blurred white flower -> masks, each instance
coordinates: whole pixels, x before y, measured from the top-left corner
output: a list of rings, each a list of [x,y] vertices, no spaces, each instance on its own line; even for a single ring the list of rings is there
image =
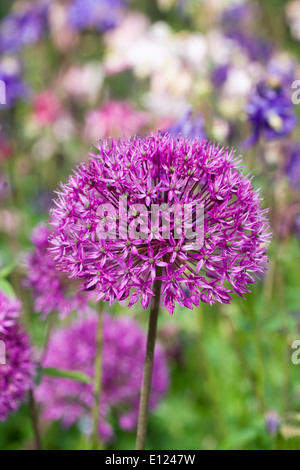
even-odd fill
[[[247,69],[237,68],[234,67],[229,70],[227,80],[224,86],[224,93],[229,97],[244,97],[248,96],[251,90],[252,86],[252,82],[251,78]]]
[[[104,68],[107,75],[118,73],[125,69],[130,68],[131,64],[129,60],[128,53],[131,46],[139,41],[144,37],[148,30],[150,25],[149,19],[141,13],[135,12],[130,12],[125,15],[120,24],[115,28],[107,32],[104,36],[104,40],[106,44],[106,54],[104,62]]]
[[[286,5],[285,10],[287,22],[291,30],[291,33],[295,39],[300,40],[300,0],[293,0]]]
[[[60,51],[64,52],[73,47],[78,43],[79,36],[78,33],[71,28],[68,23],[68,10],[67,6],[56,2],[52,2],[49,8],[48,18],[51,37],[55,45]]]

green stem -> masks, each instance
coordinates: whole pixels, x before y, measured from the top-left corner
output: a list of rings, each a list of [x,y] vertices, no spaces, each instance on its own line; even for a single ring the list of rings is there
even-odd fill
[[[43,450],[42,448],[42,444],[39,427],[38,420],[38,414],[33,390],[31,389],[29,392],[29,403],[30,413],[35,439],[35,444],[36,450]]]
[[[103,302],[99,302],[98,319],[96,337],[96,353],[95,362],[94,385],[94,405],[92,413],[94,428],[93,426],[92,447],[94,450],[98,450],[102,448],[99,436],[100,412],[100,397],[101,393],[102,373],[102,360],[103,338]]]
[[[156,279],[154,283],[153,289],[155,296],[152,298],[148,330],[147,342],[143,376],[140,401],[136,446],[136,450],[144,450],[146,443],[147,426],[149,407],[151,388],[153,365],[154,353],[157,330],[157,323],[159,311],[161,288],[161,281]],[[160,275],[158,272],[157,274],[158,278]]]

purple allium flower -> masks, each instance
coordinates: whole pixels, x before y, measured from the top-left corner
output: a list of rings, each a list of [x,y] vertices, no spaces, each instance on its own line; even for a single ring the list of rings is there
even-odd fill
[[[290,149],[290,155],[289,155],[286,167],[286,173],[288,177],[288,179],[292,189],[296,190],[300,190],[300,145],[298,144],[294,144]]]
[[[265,418],[266,422],[266,426],[268,431],[271,435],[276,435],[278,431],[280,424],[280,418],[277,412],[273,411],[271,411],[267,413]]]
[[[20,315],[20,303],[15,300],[9,300],[0,292],[0,337],[1,345],[5,345],[4,356],[5,361],[1,356],[0,367],[0,421],[4,421],[12,413],[16,411],[19,405],[24,399],[28,390],[32,387],[35,368],[32,358],[32,351],[27,334],[23,330],[23,328],[15,323],[15,319]]]
[[[14,326],[18,317],[19,319],[20,313],[21,303],[17,300],[9,299],[0,291],[0,334],[6,334],[8,329]]]
[[[116,26],[119,22],[122,12],[123,12],[127,2],[126,0],[72,0],[69,9],[69,22],[72,27],[78,30],[82,30],[90,28],[95,28],[101,31],[105,31]]]
[[[24,47],[28,45],[34,44],[40,40],[46,30],[47,24],[47,11],[48,5],[44,2],[39,4],[35,3],[34,5],[19,12],[10,14],[3,19],[0,24],[0,50],[6,53],[15,52],[20,50]]]
[[[181,119],[170,128],[169,127],[168,133],[173,136],[181,135],[183,137],[188,137],[191,139],[206,139],[206,136],[204,128],[204,120],[200,114],[193,115],[193,112],[190,108],[184,115]]]
[[[258,192],[254,190],[249,177],[241,174],[240,159],[234,156],[234,152],[204,141],[150,134],[146,139],[139,138],[101,141],[97,144],[88,164],[81,164],[58,194],[56,208],[52,210],[52,223],[55,227],[51,250],[61,271],[82,279],[85,289],[98,289],[98,300],[124,300],[130,296],[129,307],[141,298],[141,305],[146,309],[153,295],[152,286],[155,279],[162,279],[162,301],[170,313],[174,312],[175,302],[192,309],[200,300],[212,304],[216,302],[229,303],[232,298],[230,294],[235,292],[242,296],[249,291],[247,286],[264,273],[264,265],[267,260],[265,243],[269,237],[266,211],[259,209],[261,200]],[[198,211],[199,207],[204,209],[205,221],[200,225],[194,210]],[[162,218],[155,211],[159,206],[166,221],[160,223]],[[120,200],[126,204],[119,209]],[[186,296],[186,288],[191,294]]]
[[[22,78],[22,69],[21,65],[19,61],[13,58],[4,58],[0,63],[0,81],[4,82],[5,86],[5,103],[0,105],[8,108],[12,107],[16,102],[17,100],[26,98],[29,91],[28,87]]]
[[[88,305],[88,299],[86,295],[82,293],[77,293],[76,285],[72,292],[72,282],[56,271],[55,266],[55,262],[48,250],[49,246],[48,238],[52,233],[51,229],[44,224],[39,224],[33,232],[31,240],[35,247],[32,253],[27,256],[26,263],[26,278],[25,285],[32,290],[32,294],[34,299],[34,309],[45,317],[54,312],[58,312],[61,318],[65,317],[75,310],[81,314],[91,311]]]
[[[252,134],[246,143],[248,145],[252,145],[256,143],[261,135],[268,141],[287,137],[293,131],[297,124],[297,117],[291,99],[290,95],[283,85],[278,82],[274,85],[266,82],[260,82],[254,91],[246,108],[246,112],[249,120],[252,126]]]
[[[104,318],[102,369],[102,387],[100,408],[101,412],[101,419],[99,431],[102,439],[108,440],[113,436],[113,431],[108,421],[108,415],[111,410],[117,416],[120,427],[126,430],[133,430],[137,422],[144,355],[146,347],[146,336],[133,319],[123,317],[113,318],[105,313]],[[59,369],[79,371],[91,377],[94,375],[94,363],[96,351],[96,335],[97,317],[93,317],[78,321],[69,328],[59,330],[51,337],[43,367],[54,367]],[[93,405],[93,386],[68,379],[44,377],[43,381],[37,390],[36,396],[38,401],[42,404],[44,418],[48,420],[61,420],[64,425],[68,427],[89,415]],[[155,408],[167,390],[169,381],[167,368],[163,351],[158,345],[155,351],[150,408]]]

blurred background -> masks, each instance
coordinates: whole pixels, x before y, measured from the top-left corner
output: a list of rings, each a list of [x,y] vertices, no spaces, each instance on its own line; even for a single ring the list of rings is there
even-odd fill
[[[71,313],[67,319],[60,319],[52,313],[44,315],[41,305],[48,293],[39,292],[39,303],[28,277],[26,258],[36,248],[32,242],[32,232],[37,225],[48,220],[55,189],[67,178],[76,164],[87,161],[92,143],[106,137],[128,136],[161,130],[211,140],[233,148],[242,155],[246,170],[255,175],[254,186],[261,189],[264,207],[268,207],[273,236],[269,251],[269,266],[262,282],[254,286],[246,301],[235,297],[231,305],[205,305],[192,311],[177,306],[172,317],[164,309],[160,315],[159,340],[166,357],[170,385],[149,419],[148,449],[300,449],[300,366],[292,362],[292,343],[300,338],[300,140],[298,118],[300,114],[300,28],[300,1],[264,0],[259,2],[238,0],[56,0],[22,1],[1,0],[0,7],[0,177],[0,289],[9,294],[13,292],[24,303],[22,321],[37,352],[44,344],[51,321],[56,328],[70,324],[76,313]],[[55,414],[50,420],[40,419],[44,447],[48,449],[78,449],[84,447],[85,423],[81,420],[66,428]],[[33,447],[32,427],[26,402],[0,426],[0,449],[28,449]],[[112,412],[110,419],[114,437],[106,443],[106,449],[133,449],[135,441],[135,431],[119,425]],[[109,311],[116,316],[127,314],[145,330],[149,314],[139,306],[114,305]]]

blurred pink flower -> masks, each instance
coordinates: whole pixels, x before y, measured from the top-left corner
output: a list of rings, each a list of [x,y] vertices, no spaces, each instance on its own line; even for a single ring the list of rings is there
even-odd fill
[[[0,135],[0,161],[3,160],[8,160],[14,153],[14,147],[13,143],[6,138],[1,132]]]
[[[74,65],[62,73],[58,78],[58,86],[62,88],[64,92],[68,94],[70,97],[91,103],[95,102],[101,89],[104,78],[104,74],[101,63],[97,62],[91,62],[82,66]]]
[[[41,127],[54,123],[62,113],[62,108],[60,102],[53,92],[47,90],[40,93],[36,96],[34,100],[33,113],[33,118],[36,124]]]
[[[107,137],[112,137],[116,138],[121,137],[129,137],[135,135],[144,127],[148,124],[148,117],[146,113],[135,109],[130,103],[121,101],[110,101],[101,108],[96,110],[89,111],[86,116],[86,124],[84,132],[84,137],[88,140],[98,140]]]

